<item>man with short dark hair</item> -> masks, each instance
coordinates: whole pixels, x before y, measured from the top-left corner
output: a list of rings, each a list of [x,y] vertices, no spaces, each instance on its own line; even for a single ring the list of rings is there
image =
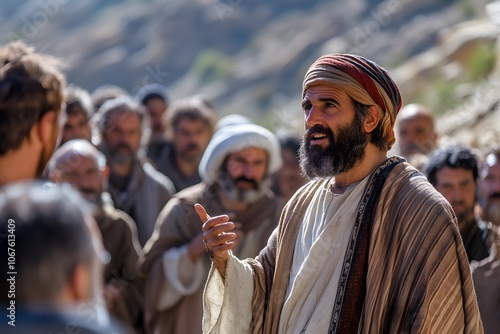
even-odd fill
[[[144,159],[141,149],[141,143],[144,131],[148,126],[143,108],[135,101],[129,97],[124,96],[104,102],[100,110],[97,123],[102,139],[100,149],[106,156],[110,169],[109,186],[108,190],[116,207],[130,215],[137,225],[139,241],[142,247],[150,237],[153,231],[155,222],[159,213],[175,191],[173,184],[168,178],[160,173]]]
[[[440,148],[433,152],[429,157],[428,165],[425,170],[428,180],[448,201],[451,205],[456,215],[459,229],[469,261],[479,261],[489,256],[494,236],[494,232],[489,228],[487,223],[483,221],[475,213],[475,209],[477,201],[477,186],[479,162],[477,158],[470,149],[459,145]]]
[[[67,186],[45,186],[35,183],[18,183],[4,188],[0,195],[0,245],[2,270],[0,274],[0,301],[2,312],[2,320],[0,324],[0,332],[29,334],[42,333],[60,333],[70,331],[89,334],[104,333],[126,333],[125,329],[112,322],[102,299],[102,272],[104,263],[109,259],[103,247],[100,235],[88,207],[76,191]],[[6,254],[11,254],[12,259],[8,267]]]
[[[40,177],[55,148],[60,130],[60,119],[63,97],[64,77],[58,68],[58,61],[51,57],[35,53],[34,49],[27,46],[22,42],[12,42],[0,48],[0,186],[16,181]]]
[[[387,71],[372,61],[360,56],[347,54],[330,54],[318,58],[307,71],[302,84],[302,104],[306,129],[300,151],[301,169],[311,180],[294,195],[282,212],[279,225],[258,257],[242,261],[231,254],[237,235],[230,232],[235,226],[228,215],[208,216],[202,205],[196,205],[197,212],[203,223],[203,237],[213,264],[205,289],[203,326],[205,332],[222,333],[482,333],[482,328],[466,253],[457,228],[451,206],[418,171],[399,157],[387,157],[387,153],[395,142],[394,125],[402,100],[398,87]]]
[[[141,87],[135,96],[135,99],[145,107],[149,117],[151,129],[151,132],[148,145],[148,156],[156,166],[158,154],[167,143],[165,121],[164,121],[168,106],[169,106],[169,100],[166,87],[156,83],[152,83]]]
[[[211,138],[216,116],[214,112],[197,99],[191,99],[180,101],[172,104],[169,109],[168,120],[168,126],[171,131],[170,143],[164,147],[157,157],[156,164],[157,170],[170,178],[174,184],[177,192],[201,182],[200,176],[198,172],[198,167],[202,156],[207,145]]]
[[[65,106],[64,111],[66,115],[65,121],[62,127],[61,140],[60,146],[68,141],[74,139],[84,139],[90,141],[91,139],[91,130],[89,122],[94,112],[94,109],[90,95],[85,89],[74,85],[70,85],[65,88]]]

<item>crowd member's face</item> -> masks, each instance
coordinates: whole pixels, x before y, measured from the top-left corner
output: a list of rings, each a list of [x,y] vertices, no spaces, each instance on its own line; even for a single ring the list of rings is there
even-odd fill
[[[177,156],[182,160],[188,162],[199,162],[203,154],[205,149],[209,142],[211,137],[211,128],[205,123],[198,120],[192,120],[187,118],[183,118],[178,121],[174,130],[173,143]]]
[[[476,186],[472,171],[461,168],[451,168],[446,166],[436,172],[436,188],[448,201],[451,205],[457,217],[459,225],[461,229],[469,222],[473,219],[476,200]]]
[[[103,136],[106,154],[110,163],[120,165],[127,165],[131,164],[139,149],[141,144],[141,120],[137,114],[130,112],[126,112],[114,111],[109,116],[109,120],[107,129],[105,129]]]
[[[86,114],[82,109],[81,112],[75,112],[68,114],[68,115],[62,129],[61,141],[61,145],[65,143],[70,140],[77,139],[84,139],[90,141],[91,135],[90,127],[88,123],[88,119]],[[74,108],[79,108],[78,106]]]
[[[436,145],[437,136],[434,130],[433,120],[429,116],[418,114],[405,119],[401,119],[398,123],[398,141],[402,157],[407,157],[407,158],[416,153],[422,153],[426,154],[432,150]]]
[[[491,154],[486,157],[484,165],[480,172],[480,176],[478,198],[484,213],[484,219],[490,221],[496,225],[500,225],[500,160],[493,154]]]
[[[302,103],[303,110],[305,114],[305,131],[300,151],[300,162],[303,173],[309,178],[322,177],[328,177],[345,173],[354,167],[364,156],[365,148],[368,142],[368,137],[364,130],[362,117],[356,113],[351,98],[342,90],[332,87],[319,85],[311,87],[307,90]]]
[[[266,175],[268,159],[267,150],[251,147],[235,153],[230,154],[227,159],[226,169],[227,177],[224,186],[230,197],[239,202],[252,202],[261,197],[264,191],[262,184]]]
[[[288,199],[303,185],[304,185],[306,181],[301,175],[299,162],[296,156],[296,153],[289,149],[282,149],[282,154],[283,164],[281,168],[276,175],[280,192],[283,198]]]
[[[164,133],[163,116],[167,108],[166,103],[160,98],[150,98],[145,104],[150,120],[151,128],[154,133]]]
[[[58,171],[58,175],[59,181],[68,183],[75,187],[86,199],[95,204],[100,204],[101,200],[102,186],[104,181],[102,171],[101,171],[95,158],[91,156],[83,156],[75,154],[68,158]]]

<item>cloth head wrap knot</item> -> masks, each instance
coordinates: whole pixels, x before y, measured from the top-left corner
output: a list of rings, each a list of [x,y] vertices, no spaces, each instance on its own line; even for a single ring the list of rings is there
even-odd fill
[[[223,127],[214,134],[205,151],[199,165],[199,172],[203,181],[209,184],[216,182],[220,176],[222,165],[228,155],[251,147],[264,149],[268,154],[267,175],[271,175],[280,169],[282,165],[281,151],[279,142],[275,135],[268,130],[260,126],[253,124],[240,124],[236,125],[230,125]]]
[[[387,71],[375,63],[361,56],[346,54],[331,54],[320,57],[312,64],[305,76],[303,83],[302,97],[304,97],[308,88],[317,85],[326,85],[335,86],[343,90],[356,101],[369,106],[374,105],[378,107],[381,113],[382,133],[388,144],[389,150],[395,142],[394,127],[396,117],[402,105],[402,98],[399,90],[396,84]]]

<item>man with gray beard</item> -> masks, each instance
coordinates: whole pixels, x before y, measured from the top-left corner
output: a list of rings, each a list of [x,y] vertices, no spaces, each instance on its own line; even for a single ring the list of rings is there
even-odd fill
[[[141,147],[142,136],[147,125],[144,109],[137,102],[126,96],[122,96],[105,102],[99,110],[97,123],[102,139],[100,149],[105,154],[110,168],[109,187],[109,192],[116,208],[120,209],[130,215],[137,225],[139,243],[143,246],[150,237],[153,231],[155,222],[159,213],[175,191],[173,184],[167,177],[156,171],[152,165],[145,161]]]
[[[111,313],[137,332],[142,328],[143,281],[137,275],[136,265],[142,250],[137,239],[137,233],[134,221],[124,212],[115,208],[102,197],[107,195],[105,188],[109,172],[104,155],[100,152],[88,141],[76,139],[68,142],[61,146],[54,154],[49,164],[49,180],[58,183],[69,183],[78,190],[81,194],[94,208],[93,214],[102,235],[103,244],[111,259],[104,269],[104,294],[106,305]]]
[[[201,203],[217,214],[229,213],[236,223],[237,243],[233,253],[240,258],[253,257],[264,247],[279,218],[283,203],[269,188],[270,176],[281,167],[281,154],[278,140],[271,132],[255,124],[225,126],[214,134],[200,162],[199,171],[203,181],[174,195],[159,216],[153,235],[144,248],[145,256],[142,268],[146,277],[145,304],[145,313],[147,329],[152,333],[201,333],[202,309],[202,294],[205,279],[210,267],[210,260],[206,252],[201,229],[202,225],[194,209],[194,203]]]

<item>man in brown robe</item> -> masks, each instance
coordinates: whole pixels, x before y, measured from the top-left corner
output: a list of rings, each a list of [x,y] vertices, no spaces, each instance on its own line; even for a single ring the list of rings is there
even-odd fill
[[[281,158],[278,141],[273,134],[260,126],[250,124],[229,126],[218,131],[211,140],[200,163],[200,172],[203,182],[178,193],[167,204],[159,216],[153,235],[144,248],[145,256],[142,268],[146,277],[145,304],[148,333],[201,333],[203,287],[210,267],[210,260],[206,253],[201,230],[202,224],[194,209],[194,203],[202,203],[211,211],[219,214],[230,213],[237,225],[238,241],[234,251],[236,256],[243,258],[256,256],[266,244],[269,237],[277,224],[283,204],[270,190],[268,184],[270,177],[281,165]]]
[[[203,222],[204,239],[213,262],[204,294],[204,333],[482,333],[482,328],[467,258],[451,206],[427,181],[418,171],[399,157],[387,158],[387,152],[395,142],[393,129],[396,116],[402,102],[398,88],[388,72],[373,62],[356,55],[334,54],[320,57],[309,69],[303,83],[302,101],[306,130],[301,148],[301,168],[312,180],[297,192],[284,208],[279,225],[258,257],[241,261],[233,256],[230,250],[234,245],[235,234],[230,232],[234,224],[227,215],[210,217],[200,204],[196,209]]]
[[[54,154],[49,165],[49,178],[55,182],[66,182],[72,185],[93,205],[95,210],[94,215],[98,227],[102,235],[103,244],[109,255],[109,262],[104,269],[104,280],[105,284],[104,297],[109,310],[112,314],[137,331],[142,329],[143,281],[137,276],[137,262],[142,251],[138,241],[135,223],[127,214],[103,200],[103,187],[109,174],[104,155],[97,150],[91,143],[85,140],[72,140],[60,147]]]

